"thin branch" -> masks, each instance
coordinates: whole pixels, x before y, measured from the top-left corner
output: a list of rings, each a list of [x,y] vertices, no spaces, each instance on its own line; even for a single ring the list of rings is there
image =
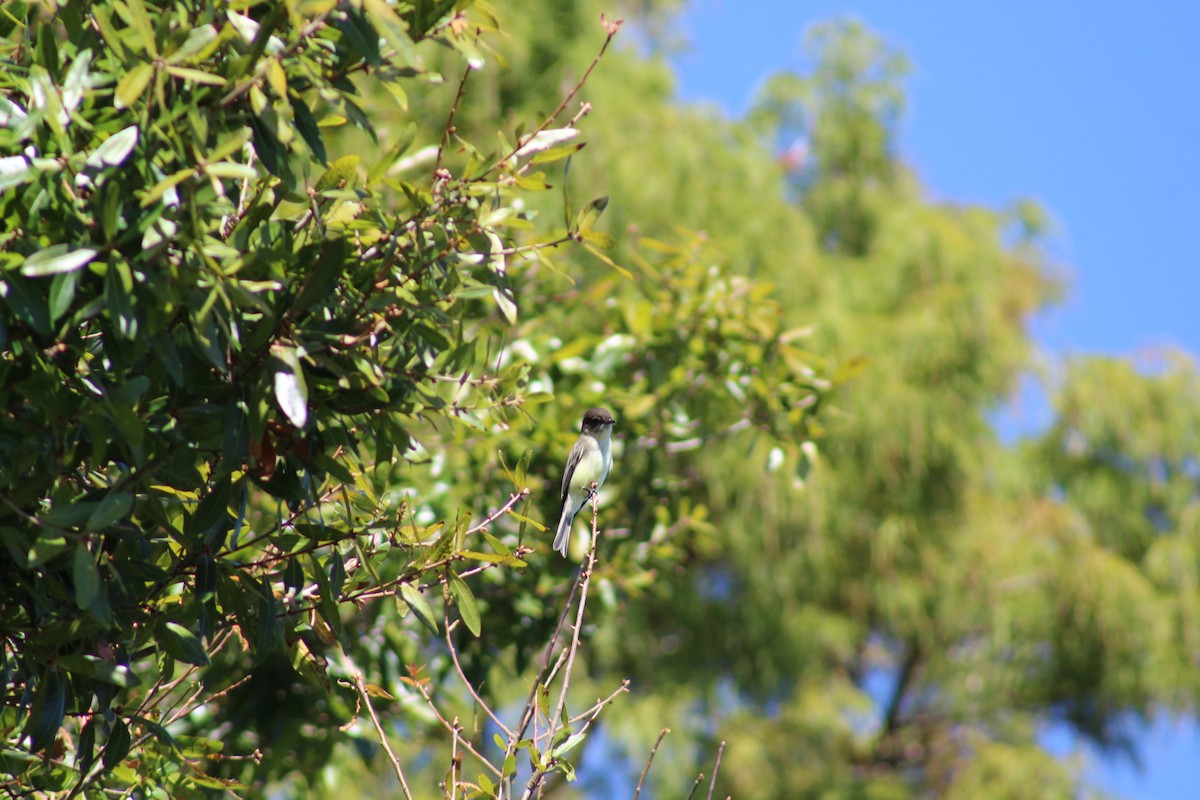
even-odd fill
[[[516,503],[528,496],[531,490],[527,487],[522,489],[517,493],[513,494],[505,505],[488,515],[482,522],[466,531],[466,535],[468,535],[482,531],[502,516],[510,512]]]
[[[598,712],[608,705],[619,695],[628,691],[629,686],[631,682],[627,677],[621,681],[620,686],[605,698],[596,700],[596,703],[585,711],[569,719],[569,724],[573,725],[583,720],[597,716]]]
[[[457,800],[457,792],[460,774],[460,756],[458,752],[458,744],[460,740],[460,735],[461,727],[458,717],[455,717],[453,721],[453,730],[450,775],[451,789],[450,787],[451,800]]]
[[[421,694],[439,722],[448,730],[454,733],[456,725],[444,717],[433,701],[431,696],[424,685],[418,681],[414,680],[412,682]],[[479,753],[471,744],[469,740],[460,737],[459,740],[464,748],[474,756],[498,777],[502,777],[502,771]]]
[[[563,629],[576,593],[580,586],[583,575],[581,570],[576,577],[545,651],[542,667],[533,683],[514,737],[510,739],[506,753],[506,757],[511,754],[517,742],[522,739],[535,714],[537,706],[536,701],[537,691],[540,685],[548,685],[552,678],[543,682],[543,677],[550,668],[550,662]],[[556,674],[566,652],[564,649],[560,654],[550,675]]]
[[[382,745],[391,761],[404,793],[406,800],[414,800],[407,784],[400,761],[390,746],[387,735],[382,726],[372,703],[361,673],[356,671],[353,675],[355,685],[367,708]]]
[[[435,175],[440,171],[444,153],[449,138],[455,131],[454,122],[457,111],[464,96],[466,83],[473,69],[468,65],[460,80],[455,98],[451,106],[446,123],[443,128],[441,140],[437,152],[434,168]]]
[[[578,648],[590,582],[594,570],[600,535],[598,525],[598,495],[593,481],[591,502],[593,514],[592,523],[593,534],[592,541],[582,573],[577,611],[559,696],[547,735],[548,744],[552,746],[555,733],[565,705],[575,658]]]
[[[635,790],[634,800],[638,800],[645,780],[649,772],[658,749],[665,736],[670,732],[670,728],[663,728],[658,736],[656,741],[651,750],[644,768],[641,774]]]
[[[617,20],[610,22],[605,21],[607,36],[596,55],[583,74],[559,105],[537,128],[517,141],[513,149],[500,162],[507,162],[513,158],[523,145],[539,133],[547,129],[559,116],[588,80],[591,73],[603,57],[608,47],[622,24],[623,20]]]
[[[698,775],[694,782],[690,791],[687,796],[686,800],[692,800],[696,792],[698,787],[703,780],[704,775],[701,771]]]
[[[554,741],[565,706],[576,654],[578,650],[590,580],[594,572],[598,547],[600,540],[600,530],[598,526],[598,499],[595,482],[592,482],[592,541],[577,584],[579,596],[571,640],[565,651],[567,655],[563,671],[563,681],[553,715],[548,719],[549,727],[544,736],[549,753],[553,753]],[[558,760],[551,756],[531,775],[522,795],[522,800],[532,797],[545,776]],[[595,710],[579,729],[578,733],[582,733],[589,729],[606,703],[606,701],[594,706]],[[609,697],[609,701],[618,694],[628,690],[629,681],[625,679],[619,690]],[[536,693],[531,699],[536,709]],[[515,748],[515,743],[510,740],[509,749]],[[562,618],[558,629],[561,630]],[[569,601],[565,608],[569,608]]]
[[[720,741],[715,761],[714,769],[711,780],[706,800],[711,800],[717,779],[721,763],[723,752],[726,745],[726,741]]]
[[[500,719],[476,691],[470,680],[466,676],[459,659],[451,635],[452,626],[450,622],[447,608],[444,612],[445,639],[456,670],[463,683],[476,703],[484,710],[487,715],[504,733],[508,737],[512,737],[512,732]]]

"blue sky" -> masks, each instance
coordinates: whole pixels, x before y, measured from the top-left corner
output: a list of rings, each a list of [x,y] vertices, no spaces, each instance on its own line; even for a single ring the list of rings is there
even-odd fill
[[[1200,221],[1200,3],[1163,0],[1140,3],[1014,0],[896,2],[892,0],[693,0],[682,24],[691,49],[674,57],[682,99],[715,102],[733,116],[742,114],[759,84],[774,71],[806,68],[801,42],[806,27],[817,21],[853,15],[908,55],[915,69],[909,80],[909,110],[901,130],[900,151],[936,199],[1004,207],[1021,198],[1038,199],[1056,223],[1050,251],[1072,285],[1066,302],[1034,326],[1040,343],[1053,357],[1098,352],[1132,357],[1167,344],[1200,353],[1200,281],[1196,242]],[[1193,724],[1160,720],[1142,735],[1144,771],[1083,750],[1089,781],[1098,788],[1135,800],[1180,800],[1196,796],[1194,763],[1200,756],[1200,733]],[[1046,741],[1059,752],[1075,747],[1063,731],[1048,731]]]

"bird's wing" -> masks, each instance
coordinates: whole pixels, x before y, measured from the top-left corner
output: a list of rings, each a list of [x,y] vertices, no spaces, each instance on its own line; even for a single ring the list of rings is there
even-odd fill
[[[581,442],[577,441],[570,452],[564,472],[562,483],[561,499],[564,505],[570,490],[570,485],[572,477],[584,454],[584,448]]]

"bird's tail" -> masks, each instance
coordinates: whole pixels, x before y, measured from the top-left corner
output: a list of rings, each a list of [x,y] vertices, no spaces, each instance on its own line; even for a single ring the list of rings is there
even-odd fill
[[[564,504],[553,543],[553,548],[565,557],[567,553],[570,532],[575,515],[570,508],[570,504]]]

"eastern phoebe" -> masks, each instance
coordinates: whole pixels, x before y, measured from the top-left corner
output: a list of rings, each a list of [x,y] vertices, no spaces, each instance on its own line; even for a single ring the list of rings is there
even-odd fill
[[[604,483],[612,467],[611,434],[616,419],[604,408],[590,408],[583,415],[580,435],[570,452],[563,476],[560,515],[557,531],[553,544],[554,549],[566,556],[569,536],[574,518],[592,496],[591,486],[594,482],[597,491]]]

